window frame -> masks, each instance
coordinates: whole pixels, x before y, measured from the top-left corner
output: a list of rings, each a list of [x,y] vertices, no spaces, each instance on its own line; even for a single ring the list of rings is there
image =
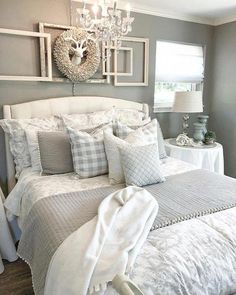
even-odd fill
[[[155,113],[172,112],[172,106],[167,107],[159,105],[157,104],[159,103],[155,103],[155,99],[156,77],[156,58],[157,46],[157,42],[165,42],[178,44],[194,46],[202,46],[203,50],[203,62],[204,74],[205,74],[206,68],[205,69],[206,61],[206,46],[205,44],[197,43],[193,43],[174,41],[170,40],[158,39],[156,40],[155,61],[155,72],[154,91],[154,97],[153,112]],[[170,81],[167,83],[186,83],[191,84],[191,90],[193,91],[198,90],[203,91],[205,78],[205,75],[204,76],[203,81],[194,83],[184,82],[186,81],[178,82],[174,82]],[[167,82],[163,82],[159,81],[159,83],[165,83]]]

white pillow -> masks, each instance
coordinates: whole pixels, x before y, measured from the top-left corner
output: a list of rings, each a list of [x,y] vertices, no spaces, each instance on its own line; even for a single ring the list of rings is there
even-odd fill
[[[109,179],[111,184],[117,184],[125,182],[124,173],[122,168],[120,155],[119,148],[126,147],[124,146],[130,145],[143,146],[148,144],[157,143],[157,133],[155,128],[150,128],[153,130],[153,134],[149,133],[145,133],[139,129],[131,133],[123,140],[117,137],[112,134],[105,131],[104,134],[104,139],[105,149],[107,157],[109,170]],[[150,124],[155,125],[152,121]]]
[[[36,172],[42,170],[41,167],[40,153],[38,141],[38,131],[31,130],[27,130],[26,132],[26,136],[28,144],[28,147],[30,155],[31,161],[32,171]]]
[[[95,112],[84,114],[79,114],[61,115],[60,118],[61,118],[63,123],[66,128],[68,127],[79,130],[85,129],[91,126],[97,126],[110,123],[113,119],[114,115],[114,108],[108,110]]]
[[[16,167],[16,178],[18,178],[20,174],[23,169],[31,166],[31,159],[26,136],[26,131],[31,130],[37,131],[42,130],[58,130],[58,121],[54,116],[49,118],[44,118],[22,119],[6,119],[0,120],[0,125],[3,129],[9,136],[9,143],[11,152],[13,156]]]
[[[167,157],[164,144],[164,141],[160,125],[157,119],[153,119],[151,123],[152,124],[144,124],[146,125],[142,127],[143,132],[148,133],[153,133],[152,128],[155,128],[157,134],[157,138],[159,151],[159,155],[160,159],[166,158]],[[114,130],[115,135],[119,137],[120,138],[125,139],[129,134],[133,132],[139,128],[140,130],[140,127],[136,126],[128,126],[119,122],[118,121],[115,125]]]
[[[124,124],[133,126],[142,125],[144,120],[145,114],[141,111],[130,109],[119,109],[115,107],[108,110],[93,112],[84,114],[80,114],[60,115],[59,117],[62,121],[63,126],[79,129],[84,129],[89,126],[96,126],[109,123],[118,121]]]
[[[152,184],[159,183],[165,181],[165,178],[161,170],[159,157],[158,144],[154,142],[154,144],[142,146],[131,146],[120,147],[119,149],[121,157],[122,166],[124,173],[125,177],[126,185],[144,186]]]
[[[145,116],[144,112],[132,109],[121,109],[115,108],[115,111],[113,121],[118,121],[123,124],[130,125],[138,125],[142,124],[143,121]]]

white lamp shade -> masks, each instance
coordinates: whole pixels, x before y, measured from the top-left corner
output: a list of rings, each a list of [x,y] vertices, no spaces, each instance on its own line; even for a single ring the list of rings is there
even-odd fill
[[[176,92],[175,94],[175,98],[173,107],[172,111],[174,112],[185,113],[196,113],[203,112],[202,92],[200,91],[189,91],[185,92]]]

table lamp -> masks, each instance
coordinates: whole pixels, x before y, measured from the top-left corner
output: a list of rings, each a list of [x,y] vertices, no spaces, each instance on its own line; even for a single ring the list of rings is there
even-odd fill
[[[188,122],[189,118],[189,113],[198,113],[203,112],[202,92],[200,91],[189,91],[185,92],[176,92],[175,95],[174,105],[173,106],[172,111],[178,113],[186,113],[183,117],[183,125],[182,123],[183,129],[183,134],[187,135],[189,126]]]

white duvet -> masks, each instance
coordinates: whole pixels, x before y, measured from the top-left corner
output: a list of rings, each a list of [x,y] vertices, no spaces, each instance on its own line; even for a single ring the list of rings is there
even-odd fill
[[[141,289],[145,295],[223,295],[236,293],[236,208],[232,208],[227,210],[195,219],[182,222],[165,228],[152,231],[149,235],[146,242],[140,252],[131,274],[131,278]],[[111,287],[104,293],[97,294],[114,295],[118,293]]]
[[[142,291],[146,295],[218,295],[235,294],[236,288],[236,207],[210,215],[185,221],[160,229],[150,232],[147,239],[138,255],[133,268],[130,273],[130,277],[133,281]],[[92,281],[90,273],[86,271],[86,265],[89,265],[92,258],[98,259],[97,263],[100,264],[100,257],[95,255],[91,255],[91,249],[89,252],[86,247],[83,252],[78,252],[81,246],[81,240],[86,240],[85,237],[90,236],[98,242],[102,239],[100,235],[94,235],[89,230],[91,221],[70,235],[57,250],[51,262],[52,266],[49,269],[46,285],[51,287],[47,289],[46,294],[65,294],[69,295],[78,294],[87,294],[81,291],[84,282],[79,280],[81,270],[83,274],[82,276],[89,286]],[[111,280],[114,275],[113,266],[117,264],[120,259],[107,255],[111,259],[104,261],[104,256],[101,262],[107,266],[102,268],[102,276],[108,277],[113,273]],[[114,242],[113,250],[120,247],[121,249],[128,245],[129,241],[134,239],[135,235],[135,230],[132,238],[125,239],[125,234],[121,233],[123,242],[119,244]],[[88,294],[111,295],[116,295],[117,293],[111,286],[105,291],[93,292]],[[127,233],[135,229],[136,222],[133,223],[131,218],[129,225],[126,225]],[[88,250],[91,246],[95,253],[97,247],[89,245]],[[58,288],[67,292],[57,292]],[[95,282],[102,285],[103,281]],[[87,229],[84,234],[83,227]]]

